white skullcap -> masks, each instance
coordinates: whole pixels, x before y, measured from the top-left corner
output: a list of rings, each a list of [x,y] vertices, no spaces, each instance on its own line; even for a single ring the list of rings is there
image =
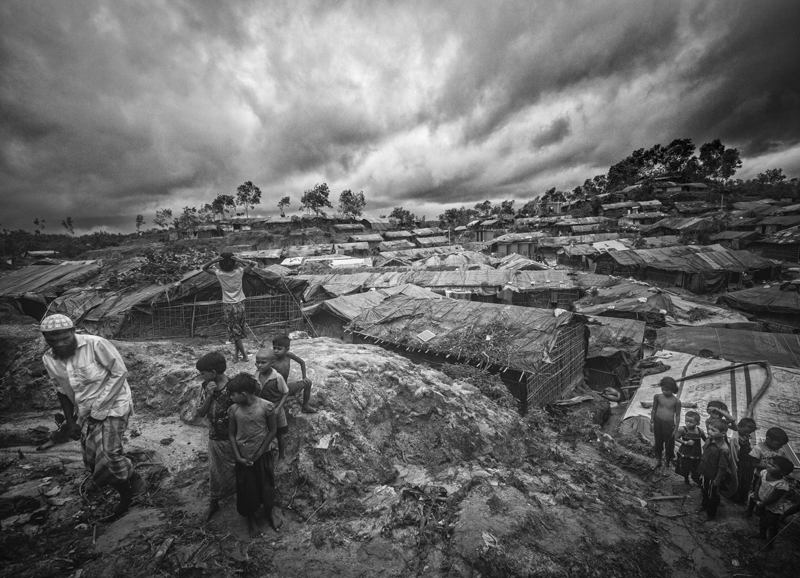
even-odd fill
[[[61,314],[54,314],[43,319],[40,328],[41,332],[46,332],[57,331],[74,328],[74,324],[70,318]]]

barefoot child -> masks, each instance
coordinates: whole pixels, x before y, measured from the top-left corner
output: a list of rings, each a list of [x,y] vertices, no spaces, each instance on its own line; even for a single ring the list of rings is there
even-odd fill
[[[681,402],[676,396],[679,389],[675,380],[670,377],[663,377],[660,383],[662,393],[654,396],[651,414],[651,430],[654,434],[654,447],[657,461],[656,468],[662,467],[662,452],[666,447],[666,466],[669,467],[671,462],[674,458],[674,439],[673,434],[680,422]]]
[[[760,517],[759,532],[751,538],[767,539],[766,551],[772,549],[774,545],[774,540],[778,532],[780,518],[788,507],[785,499],[790,487],[786,478],[794,471],[794,465],[790,460],[782,456],[776,456],[770,459],[770,468],[760,471],[755,504]]]
[[[701,477],[702,505],[698,511],[706,511],[709,520],[714,519],[716,516],[721,497],[721,487],[728,470],[730,449],[725,439],[728,428],[727,423],[721,419],[712,419],[707,422],[708,439],[703,448],[703,452],[698,470]]]
[[[233,494],[235,490],[235,478],[234,471],[235,461],[228,435],[228,411],[233,402],[227,389],[226,362],[225,358],[220,352],[212,352],[202,356],[195,365],[202,377],[203,381],[200,405],[196,412],[196,417],[209,417],[209,436],[208,447],[210,500],[205,516],[207,522],[219,508],[219,500]]]
[[[762,471],[766,469],[770,466],[770,459],[779,455],[786,457],[782,451],[784,447],[788,442],[788,436],[782,428],[778,427],[772,427],[767,430],[764,441],[758,442],[751,450],[748,459],[748,464],[753,467],[754,474],[751,486],[754,494],[756,484]],[[751,497],[748,503],[748,508],[745,514],[745,518],[751,516],[755,507],[755,500]]]
[[[222,289],[223,311],[229,338],[234,344],[234,364],[238,361],[240,353],[243,362],[247,362],[248,358],[243,342],[245,335],[245,296],[242,283],[244,273],[248,273],[258,264],[253,261],[239,259],[230,252],[225,252],[201,267],[202,271],[216,275]],[[240,263],[244,267],[237,267]]]
[[[284,405],[289,395],[289,390],[283,376],[274,369],[275,355],[271,349],[262,348],[257,352],[255,362],[257,370],[255,376],[260,388],[258,393],[259,397],[272,403],[275,407],[275,412],[277,428],[277,437],[279,453],[277,466],[281,466],[285,459],[285,436],[289,429]]]
[[[289,351],[291,342],[288,336],[284,335],[280,335],[273,339],[273,351],[275,355],[275,361],[273,365],[277,372],[282,375],[288,386],[290,395],[294,395],[303,389],[303,399],[301,411],[304,413],[315,413],[318,411],[309,404],[312,385],[312,381],[307,378],[305,363],[301,358]],[[302,381],[296,382],[288,382],[291,360],[293,360],[299,364],[301,371]]]
[[[737,425],[738,431],[733,433],[731,437],[731,448],[737,462],[738,468],[738,491],[730,498],[737,503],[746,503],[753,482],[754,474],[754,464],[749,457],[752,450],[752,444],[751,437],[757,429],[756,422],[750,418],[742,418]]]
[[[263,505],[265,519],[275,531],[279,529],[274,520],[273,511],[275,495],[272,456],[270,446],[276,435],[276,424],[273,404],[256,396],[258,383],[250,374],[240,373],[227,383],[234,405],[229,408],[229,438],[236,461],[235,470],[238,513],[247,518],[249,534],[254,538],[261,535],[260,528],[256,518],[256,511]]]
[[[700,420],[700,416],[697,412],[689,411],[685,414],[684,425],[677,428],[675,435],[675,443],[679,445],[676,467],[676,473],[684,477],[685,485],[690,485],[689,476],[700,486],[700,477],[697,471],[702,453],[702,444],[706,439],[706,435],[699,426]]]

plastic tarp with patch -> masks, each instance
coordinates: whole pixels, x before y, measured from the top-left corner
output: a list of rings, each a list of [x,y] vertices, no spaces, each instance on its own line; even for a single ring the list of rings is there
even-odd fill
[[[659,330],[655,348],[682,352],[696,355],[702,350],[708,350],[725,360],[739,362],[765,360],[776,366],[800,368],[800,335],[781,333],[768,333],[753,331],[708,327],[674,327]]]
[[[796,291],[783,290],[778,286],[758,287],[725,294],[719,297],[718,303],[726,305],[738,310],[755,316],[759,319],[773,323],[794,327],[800,327],[800,294]]]
[[[559,328],[580,321],[570,313],[562,311],[557,315],[551,310],[448,299],[417,298],[403,295],[394,295],[355,318],[345,329],[377,340],[424,349],[429,352],[467,359],[482,353],[473,351],[460,351],[452,341],[451,334],[467,331],[472,335],[480,335],[484,331],[503,331],[502,347],[492,347],[492,335],[487,333],[486,360],[495,365],[523,372],[538,372],[550,359],[550,354],[557,341]],[[434,337],[424,342],[416,336],[426,330],[433,333]]]
[[[780,427],[785,430],[793,447],[797,447],[800,440],[800,370],[766,365],[750,364],[732,369],[733,362],[699,357],[684,353],[669,351],[661,351],[654,357],[670,367],[668,371],[644,377],[623,418],[621,431],[639,431],[649,437],[650,408],[643,407],[642,402],[652,403],[654,395],[660,392],[660,380],[668,375],[679,381],[679,397],[682,403],[681,425],[687,411],[695,411],[701,415],[701,427],[709,417],[706,409],[709,401],[715,400],[724,402],[737,422],[744,417],[752,417],[758,425],[757,437],[760,441],[769,427]],[[701,373],[706,374],[701,377],[692,377]],[[687,404],[697,404],[688,408]]]

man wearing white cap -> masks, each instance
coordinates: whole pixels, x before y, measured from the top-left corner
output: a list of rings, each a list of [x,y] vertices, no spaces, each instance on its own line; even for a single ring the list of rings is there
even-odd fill
[[[120,501],[113,509],[112,517],[119,516],[129,508],[133,495],[142,491],[143,480],[134,470],[131,461],[123,455],[122,437],[133,409],[131,391],[127,381],[127,369],[119,353],[112,343],[102,337],[90,335],[76,335],[72,320],[67,316],[56,314],[44,318],[39,329],[50,348],[43,356],[43,362],[51,378],[58,384],[57,395],[65,416],[67,431],[75,437],[80,435],[85,465],[98,485],[111,485],[119,492]]]

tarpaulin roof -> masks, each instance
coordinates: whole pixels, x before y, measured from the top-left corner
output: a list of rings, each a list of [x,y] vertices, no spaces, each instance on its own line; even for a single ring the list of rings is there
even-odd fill
[[[709,237],[712,241],[730,240],[741,239],[746,239],[755,237],[759,234],[755,231],[722,231],[722,232],[714,234]]]
[[[596,316],[590,316],[588,326],[590,331],[589,346],[587,353],[587,358],[612,356],[619,351],[626,351],[635,359],[640,356],[646,327],[646,322],[636,320]]]
[[[515,253],[511,253],[501,259],[496,268],[500,270],[545,270],[550,268],[546,264],[534,261]]]
[[[384,241],[383,237],[379,234],[376,233],[372,234],[366,234],[352,235],[348,237],[348,242],[375,242],[380,243]]]
[[[403,230],[396,231],[386,231],[381,234],[385,239],[390,240],[399,239],[410,238],[414,235],[411,232]]]
[[[415,263],[413,268],[422,268],[444,266],[466,267],[474,265],[478,265],[491,266],[496,260],[485,254],[472,251],[465,251],[460,253],[447,255],[436,255],[424,260],[420,260]]]
[[[249,251],[243,251],[235,254],[244,258],[251,259],[280,259],[282,255],[282,249],[277,248],[275,249],[269,249]]]
[[[459,300],[419,298],[397,295],[388,298],[380,304],[356,317],[345,329],[380,340],[463,359],[470,359],[479,356],[495,365],[525,372],[537,373],[549,361],[551,352],[555,346],[560,328],[579,321],[570,313],[561,311],[559,317],[551,310]],[[479,352],[472,350],[456,336],[477,336],[484,345]],[[425,342],[418,335],[425,331],[431,332],[434,336]]]
[[[589,233],[595,231],[600,231],[606,227],[607,225],[603,223],[595,223],[597,224],[575,225],[571,225],[571,230],[577,233]]]
[[[310,316],[322,311],[326,311],[349,322],[363,312],[372,308],[382,302],[390,295],[401,294],[414,297],[437,299],[445,299],[445,297],[429,290],[412,284],[402,284],[398,286],[333,298],[304,308],[303,311]]]
[[[499,236],[492,239],[492,243],[507,243],[530,242],[545,236],[545,234],[541,232],[529,232],[525,233],[510,233]]]
[[[66,261],[51,265],[32,265],[10,273],[0,278],[0,296],[15,297],[20,297],[26,293],[33,293],[43,295],[55,295],[95,274],[101,269],[102,261],[88,260],[90,261]]]
[[[446,244],[450,241],[447,236],[432,236],[428,237],[419,237],[416,239],[416,243],[423,247],[438,245],[442,245]]]
[[[626,280],[621,280],[617,284],[599,288],[596,295],[588,295],[573,303],[575,311],[582,314],[593,315],[628,313],[644,315],[658,313],[663,310],[667,312],[666,322],[670,325],[701,325],[727,323],[747,323],[747,318],[736,312],[703,302],[697,302],[667,291],[652,287],[645,283]]]
[[[736,362],[766,360],[775,366],[800,368],[800,335],[783,333],[770,333],[744,330],[709,327],[673,327],[659,330],[655,348],[698,355],[700,350],[706,349],[711,351],[723,359]]]
[[[773,266],[773,262],[743,250],[729,250],[719,245],[703,246],[705,247],[680,245],[672,247],[664,247],[656,249],[633,249],[621,251],[608,252],[607,256],[623,267],[650,267],[659,269],[689,272],[698,272],[714,270],[737,272],[765,269]]]
[[[360,222],[365,225],[369,229],[382,231],[391,230],[393,227],[391,221],[385,221],[378,219],[370,217],[363,217]]]
[[[381,250],[381,254],[376,258],[376,266],[391,259],[398,259],[412,261],[429,257],[438,254],[447,254],[456,253],[464,250],[461,245],[451,245],[447,246],[420,248],[415,247],[402,250],[385,251]]]
[[[607,204],[602,204],[601,207],[603,211],[612,210],[616,210],[620,209],[631,208],[639,206],[639,203],[632,201],[625,201],[623,202],[619,202]]]
[[[541,237],[537,239],[536,244],[542,247],[558,247],[577,244],[588,244],[600,241],[618,239],[620,235],[617,233],[599,233],[595,234],[567,236],[545,237]]]
[[[686,218],[675,217],[664,219],[642,229],[646,231],[654,230],[661,228],[680,231],[698,231],[710,229],[714,224],[711,219],[703,218]]]
[[[641,248],[655,248],[675,246],[683,244],[679,236],[673,235],[663,235],[665,236],[651,237],[643,237],[638,240],[644,243]]]
[[[413,242],[405,239],[399,239],[395,240],[388,240],[383,242],[378,245],[378,249],[380,250],[382,255],[385,256],[387,252],[395,252],[400,250],[416,248]]]
[[[334,230],[339,231],[363,231],[364,229],[363,224],[357,223],[352,223],[348,224],[334,224]]]
[[[758,223],[760,225],[783,225],[787,227],[794,226],[800,224],[800,216],[772,216],[761,219]]]
[[[437,227],[431,228],[419,228],[413,229],[413,235],[418,237],[439,236],[443,235],[446,232]]]
[[[794,226],[774,233],[762,241],[763,243],[780,244],[791,244],[800,243],[800,226]]]
[[[791,212],[800,211],[800,204],[793,204],[795,205],[791,205],[779,208],[779,214],[787,213]]]
[[[347,243],[335,244],[335,248],[337,252],[341,250],[342,251],[365,250],[369,250],[369,244],[366,242],[351,242]]]
[[[562,247],[557,251],[571,257],[587,255],[591,255],[598,254],[600,251],[589,244],[581,244],[577,245],[573,245]]]
[[[322,289],[329,294],[337,296],[374,288],[383,288],[406,283],[412,283],[422,287],[437,288],[473,288],[479,290],[499,291],[505,289],[515,292],[539,291],[545,289],[574,289],[579,287],[572,272],[556,270],[535,271],[493,270],[461,271],[443,271],[414,270],[399,272],[369,272],[349,274],[309,275],[299,275],[295,279],[307,281],[309,285],[305,298],[310,300]]]
[[[800,439],[800,423],[793,412],[786,411],[786,407],[796,407],[800,401],[800,370],[772,366],[770,372],[762,366],[751,364],[731,370],[732,362],[705,358],[673,351],[659,351],[655,357],[669,367],[668,371],[643,377],[641,383],[629,405],[623,420],[625,427],[636,427],[629,420],[640,420],[644,424],[648,424],[651,410],[642,406],[642,402],[651,402],[655,394],[660,393],[660,379],[668,376],[678,380],[679,390],[678,396],[683,405],[681,423],[684,419],[686,411],[696,411],[704,422],[710,417],[706,410],[709,401],[716,400],[725,403],[736,422],[746,416],[753,417],[759,428],[756,436],[760,441],[768,427],[780,427],[787,433],[791,445],[796,446]],[[635,428],[647,434],[649,427]],[[709,371],[714,372],[700,377],[692,377]]]
[[[719,297],[718,303],[728,305],[736,309],[752,313],[762,312],[796,314],[800,313],[800,293],[793,291],[783,291],[777,286],[767,287],[757,287],[724,294]]]
[[[283,258],[301,257],[319,255],[333,254],[333,245],[329,244],[325,244],[323,245],[310,245],[290,246],[283,248]]]

